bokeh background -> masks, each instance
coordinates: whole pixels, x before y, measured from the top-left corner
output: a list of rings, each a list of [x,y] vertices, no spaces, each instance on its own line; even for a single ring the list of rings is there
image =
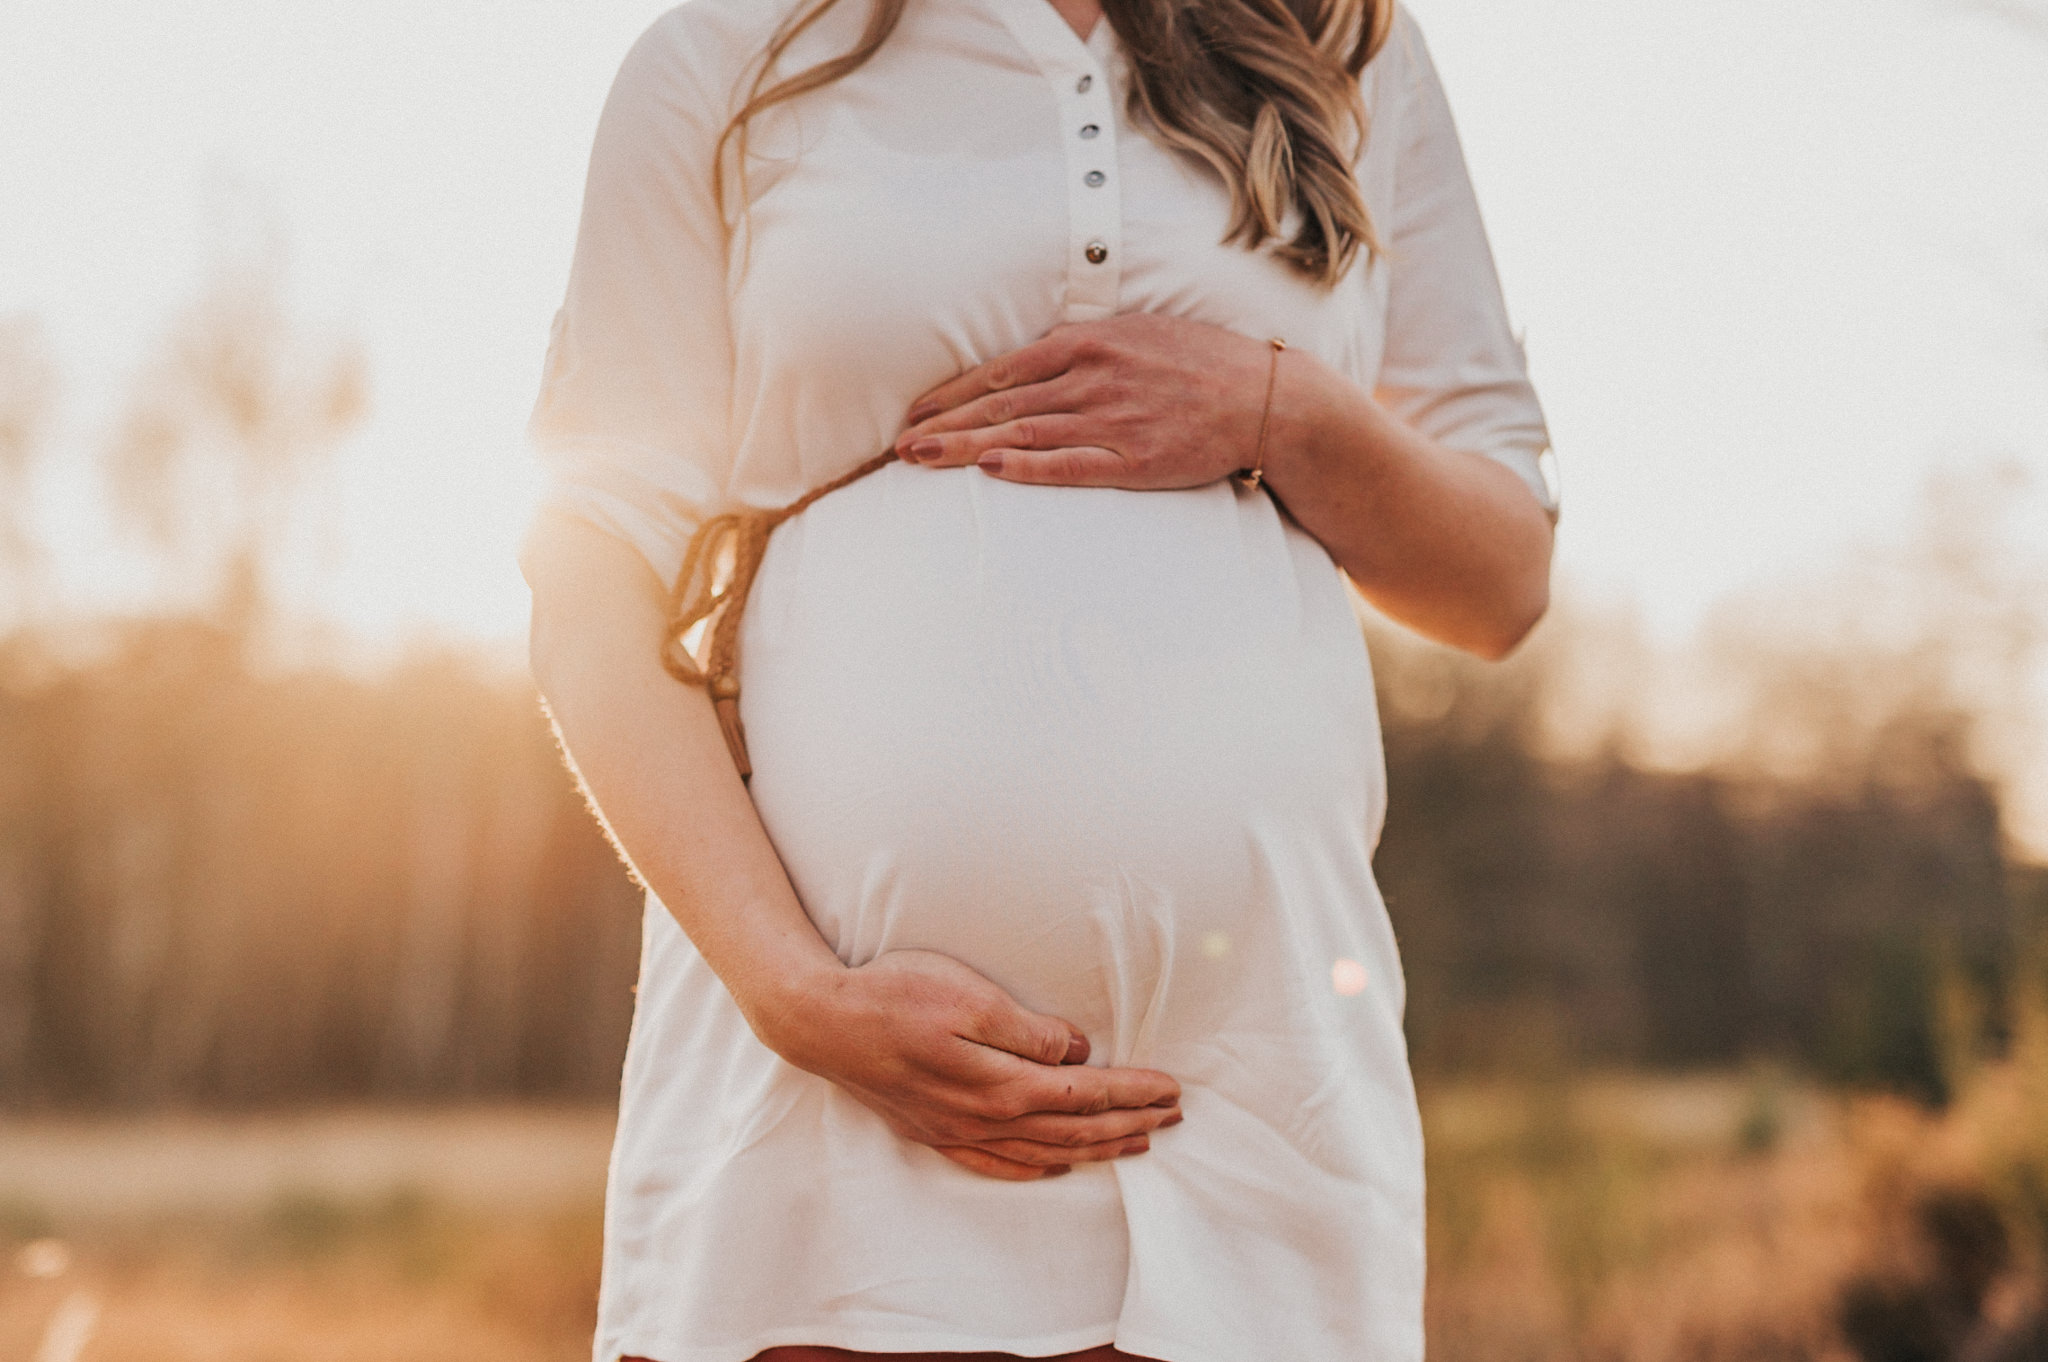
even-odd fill
[[[1510,663],[1477,665],[1367,618],[1386,726],[1393,809],[1378,863],[1409,971],[1409,1029],[1431,1144],[1431,1350],[1442,1362],[2011,1362],[2048,1358],[2048,13],[2043,0],[1734,0],[1724,5],[1412,0],[1452,94],[1511,302],[1551,417],[1566,487],[1555,610]],[[522,665],[524,597],[512,556],[534,489],[521,432],[568,261],[588,140],[612,69],[666,0],[373,0],[319,7],[275,0],[10,0],[0,36],[0,1358],[141,1360],[566,1359],[588,1353],[603,1169],[638,946],[637,900],[564,776]]]

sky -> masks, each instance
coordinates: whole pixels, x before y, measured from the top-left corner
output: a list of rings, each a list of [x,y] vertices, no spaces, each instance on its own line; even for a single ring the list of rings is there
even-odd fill
[[[1552,424],[1565,493],[1558,572],[1583,597],[1630,602],[1659,636],[1680,639],[1728,594],[1825,567],[1855,545],[1898,539],[1931,472],[2006,456],[2034,476],[2013,521],[2031,549],[2048,551],[2048,22],[2002,21],[1969,0],[1411,0],[1450,91],[1514,315]],[[371,362],[372,416],[345,448],[336,482],[341,538],[297,593],[377,647],[451,631],[489,643],[519,639],[526,603],[511,555],[535,486],[521,434],[567,269],[589,136],[616,62],[665,0],[366,0],[314,6],[289,0],[10,0],[0,13],[0,314],[40,318],[65,384],[40,506],[72,589],[113,592],[89,481],[131,375],[223,248],[256,221],[287,245],[290,307],[309,332],[359,340]],[[2045,17],[2043,0],[2009,0]]]

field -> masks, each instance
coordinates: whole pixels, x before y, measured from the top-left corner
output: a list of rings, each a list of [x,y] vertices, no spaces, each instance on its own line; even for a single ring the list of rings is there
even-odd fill
[[[1913,1290],[1945,1272],[1940,1207],[1988,1208],[2002,1253],[1986,1259],[1978,1340],[2013,1333],[2035,1304],[2039,1275],[2039,1086],[2009,1068],[1984,1075],[1946,1117],[1885,1098],[1832,1096],[1765,1073],[1676,1079],[1593,1077],[1435,1087],[1425,1092],[1432,1165],[1431,1350],[1440,1362],[1756,1362],[1951,1355],[1852,1351],[1838,1326],[1845,1309],[1895,1307],[1879,1335],[1907,1328]],[[533,1362],[586,1356],[597,1276],[599,1201],[611,1117],[596,1109],[516,1107],[103,1120],[21,1117],[0,1123],[0,1224],[9,1268],[0,1286],[0,1358],[58,1362]]]
[[[600,1200],[612,1118],[602,1110],[518,1108],[447,1111],[338,1111],[284,1116],[163,1118],[120,1123],[55,1119],[0,1123],[0,1234],[11,1240],[12,1271],[0,1288],[0,1359],[260,1362],[490,1358],[513,1362],[586,1356],[596,1288]]]

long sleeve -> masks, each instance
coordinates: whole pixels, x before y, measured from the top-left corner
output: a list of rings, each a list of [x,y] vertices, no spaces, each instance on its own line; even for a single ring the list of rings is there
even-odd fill
[[[575,515],[635,546],[664,583],[672,581],[691,532],[722,496],[733,460],[729,440],[732,352],[725,281],[726,234],[712,194],[712,154],[726,111],[686,61],[685,39],[671,17],[653,26],[628,54],[611,89],[596,134],[566,299],[552,329],[542,388],[527,430],[547,479],[542,505]]]
[[[1557,493],[1545,456],[1550,444],[1544,416],[1528,377],[1522,349],[1511,330],[1494,263],[1447,99],[1420,31],[1403,9],[1389,42],[1398,46],[1404,83],[1391,219],[1381,225],[1388,244],[1389,288],[1385,349],[1376,395],[1390,411],[1435,441],[1494,459],[1517,473],[1554,517]]]

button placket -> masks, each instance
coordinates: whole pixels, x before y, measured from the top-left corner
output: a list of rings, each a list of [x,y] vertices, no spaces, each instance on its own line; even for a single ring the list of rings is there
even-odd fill
[[[1066,314],[1067,320],[1095,320],[1113,315],[1117,309],[1121,267],[1121,204],[1112,173],[1116,166],[1115,122],[1109,81],[1098,72],[1083,70],[1055,83],[1062,109],[1069,185],[1070,253]]]
[[[1117,178],[1117,129],[1113,82],[1099,63],[1096,41],[1082,42],[1047,0],[994,0],[1004,23],[1051,85],[1065,161],[1068,217],[1067,274],[1063,320],[1072,321],[1101,320],[1118,311],[1122,257],[1121,200]]]

